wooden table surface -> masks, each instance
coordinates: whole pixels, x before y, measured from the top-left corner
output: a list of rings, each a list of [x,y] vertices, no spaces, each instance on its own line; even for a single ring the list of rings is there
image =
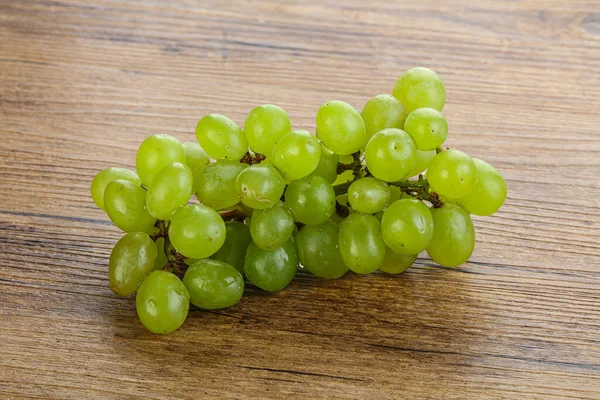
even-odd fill
[[[596,0],[546,0],[362,1],[328,2],[316,1],[119,1],[5,0],[0,2],[0,398],[125,399],[129,398],[482,399],[488,398],[543,399],[600,398],[600,3]],[[290,113],[294,128],[314,129],[315,111],[327,100],[340,98],[360,108],[372,95],[389,92],[402,71],[419,64],[435,69],[445,81],[449,99],[444,111],[450,125],[449,145],[491,162],[504,174],[510,191],[504,208],[493,217],[475,218],[477,245],[470,262],[457,269],[438,268],[423,254],[413,269],[399,276],[351,274],[331,283],[301,273],[285,291],[269,296],[250,288],[236,307],[216,312],[192,311],[182,328],[169,336],[150,335],[137,320],[133,298],[117,298],[108,287],[106,261],[120,233],[90,199],[89,184],[96,171],[109,166],[133,167],[137,145],[149,134],[170,133],[182,140],[193,140],[196,121],[205,113],[220,112],[242,124],[248,111],[260,103],[278,103]]]

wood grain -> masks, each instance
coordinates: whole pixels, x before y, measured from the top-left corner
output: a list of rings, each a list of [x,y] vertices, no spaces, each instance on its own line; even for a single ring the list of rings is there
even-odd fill
[[[3,0],[0,11],[0,398],[123,399],[135,398],[478,399],[599,399],[600,389],[600,3],[595,0],[346,1],[342,2],[298,1],[119,1]],[[449,95],[445,113],[450,125],[449,145],[494,163],[507,179],[510,194],[502,211],[490,218],[476,218],[477,248],[470,262],[454,270],[437,267],[423,254],[413,269],[400,276],[349,276],[331,283],[301,273],[288,290],[269,296],[250,288],[238,306],[218,312],[193,311],[182,329],[166,337],[147,333],[136,318],[133,299],[113,296],[107,284],[107,257],[120,234],[90,199],[88,187],[96,171],[109,165],[133,167],[136,147],[146,135],[165,132],[192,141],[195,122],[206,112],[223,112],[241,124],[250,108],[265,102],[278,103],[290,113],[295,128],[314,130],[314,116],[319,105],[330,99],[346,100],[359,108],[374,94],[390,92],[400,72],[415,65],[427,65],[442,75]]]

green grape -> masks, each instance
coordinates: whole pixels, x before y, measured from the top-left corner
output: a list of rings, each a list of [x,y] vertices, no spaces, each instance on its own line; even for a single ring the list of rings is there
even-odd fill
[[[296,180],[307,176],[315,170],[319,163],[321,155],[321,147],[317,139],[307,131],[301,130],[297,130],[289,133],[280,138],[274,146],[272,158],[273,164],[282,174],[288,180]]]
[[[328,149],[321,143],[320,146],[321,150],[321,154],[320,158],[319,163],[316,168],[309,176],[321,176],[331,183],[333,184],[336,180],[338,176],[337,171],[338,164],[339,160],[339,156]]]
[[[140,232],[130,232],[123,236],[116,244],[111,253],[109,263],[109,281],[111,289],[114,293],[122,296],[126,296],[134,292],[147,274],[153,271],[155,261],[157,258],[157,247],[148,234]]]
[[[417,254],[425,249],[429,244],[433,235],[434,227],[433,221],[430,210],[422,201],[416,199],[408,198],[393,202],[385,211],[381,223],[381,230],[383,239],[387,246],[397,253],[405,255]]]
[[[108,215],[114,225],[126,232],[151,232],[154,228],[156,222],[156,218],[149,214],[146,208],[146,191],[136,184],[126,180],[117,179],[106,186],[104,193],[104,204]]]
[[[289,117],[283,109],[275,105],[270,104],[266,104],[257,107],[252,110],[247,117],[244,125],[244,129],[250,148],[253,152],[265,155],[270,156],[277,141],[284,135],[291,131],[291,125]]]
[[[382,239],[379,221],[373,215],[358,213],[351,213],[339,226],[339,247],[342,258],[346,266],[355,273],[366,274],[373,272],[378,269],[384,259],[386,250],[386,246]]]
[[[446,139],[448,132],[448,125],[446,120],[442,113],[432,108],[419,108],[410,113],[406,119],[404,126],[404,130],[410,135],[414,142],[417,149],[423,151],[434,150],[443,144]]]
[[[335,210],[335,193],[330,183],[324,178],[320,176],[312,176],[297,181],[293,181],[288,185],[285,196],[285,203],[289,208],[295,220],[304,224],[313,225],[319,224],[329,219]]]
[[[387,128],[394,128],[403,129],[407,114],[405,108],[401,102],[393,96],[386,94],[380,94],[370,99],[365,105],[361,113],[362,118],[365,124],[367,136],[367,140],[376,133]]]
[[[197,176],[200,171],[209,164],[211,160],[209,156],[205,153],[201,146],[196,142],[184,142],[183,146],[185,154],[185,164],[189,167],[192,172],[192,176]]]
[[[327,148],[338,154],[345,155],[351,154],[358,151],[364,147],[367,139],[365,125],[359,113],[353,107],[346,103],[341,101],[329,101],[319,108],[316,118],[317,129],[319,137]]]
[[[500,209],[506,199],[507,193],[507,189],[505,181],[495,168],[491,164],[476,158],[472,158],[476,166],[477,181],[472,191],[465,196],[459,199],[459,203],[468,211],[472,214],[483,216],[488,216],[493,214]]]
[[[352,170],[346,170],[337,176],[337,177],[333,184],[334,186],[337,185],[341,184],[354,180],[354,175]]]
[[[427,178],[432,190],[441,195],[449,199],[458,199],[465,196],[474,188],[477,181],[476,165],[472,159],[466,154],[461,151],[452,149],[444,151],[436,155],[430,163],[427,172]]]
[[[199,201],[206,206],[219,210],[227,209],[236,205],[239,201],[235,184],[237,177],[246,166],[236,161],[221,160],[207,166],[194,175],[194,191]]]
[[[444,84],[438,75],[433,71],[427,68],[417,67],[404,72],[396,83],[393,92],[393,96],[401,102],[409,113],[416,109],[427,107],[442,111],[446,100],[446,94]]]
[[[348,189],[348,201],[353,210],[361,213],[372,214],[379,212],[388,204],[390,196],[390,190],[388,184],[372,177],[366,177],[357,180],[352,183]]]
[[[298,261],[296,248],[291,239],[282,246],[273,250],[265,250],[258,247],[255,243],[251,243],[247,250],[244,265],[246,276],[252,284],[268,292],[275,292],[283,289],[291,282],[295,275],[298,267]]]
[[[400,254],[395,252],[391,249],[387,247],[385,257],[383,262],[379,269],[383,272],[390,274],[399,274],[405,271],[412,266],[417,257],[417,254],[409,255]]]
[[[165,220],[169,220],[171,215],[178,209],[187,204],[192,194],[193,186],[193,179],[191,170],[187,165],[177,162],[166,166],[156,175],[152,185],[148,190],[146,198],[147,209],[150,214],[158,219]]]
[[[216,160],[227,159],[233,161],[239,161],[248,150],[248,143],[244,133],[237,124],[225,116],[218,114],[209,114],[200,119],[196,127],[196,136],[199,143],[207,154]]]
[[[270,209],[253,210],[250,223],[250,230],[253,242],[259,247],[265,250],[272,250],[283,245],[290,237],[295,225],[291,212],[285,204],[280,201]]]
[[[406,178],[413,169],[416,162],[416,149],[413,141],[407,133],[399,129],[389,128],[378,132],[368,141],[365,152],[366,163],[369,170],[375,177],[384,181],[391,182],[397,181]]]
[[[327,279],[335,279],[344,275],[348,270],[342,259],[338,243],[338,227],[332,222],[328,220],[318,225],[305,225],[296,236],[296,243],[299,259],[302,265],[310,272],[319,277]]]
[[[98,207],[106,212],[106,208],[104,204],[104,194],[106,186],[113,181],[119,179],[129,181],[139,186],[142,184],[136,172],[123,168],[110,167],[112,168],[107,168],[99,172],[93,179],[91,183],[91,195],[93,200]]]
[[[154,333],[166,334],[174,331],[180,327],[186,319],[189,309],[190,299],[190,295],[185,286],[178,277],[168,271],[157,270],[148,275],[142,282],[137,291],[136,298],[136,308],[138,316],[143,325],[149,330]]]
[[[183,279],[183,282],[189,292],[192,304],[203,309],[219,309],[232,306],[240,300],[243,294],[244,288],[244,281],[240,272],[230,265],[222,261],[209,259],[203,259],[195,262],[188,268]]]
[[[141,144],[137,152],[136,159],[136,166],[137,172],[143,184],[147,187],[151,186],[156,175],[166,166],[174,162],[179,162],[184,163],[186,158],[185,152],[181,142],[172,136],[164,134],[158,134],[146,138]]]
[[[406,196],[403,195],[405,195],[398,186],[394,186],[390,185],[388,187],[390,191],[390,198],[387,205],[386,206],[393,203],[398,200]]]
[[[166,254],[165,251],[165,241],[164,237],[160,237],[156,240],[157,256],[154,265],[153,269],[156,270],[163,269],[166,265],[168,263],[168,259]]]
[[[195,204],[183,207],[176,211],[172,216],[168,231],[169,236],[171,243],[176,250],[186,257],[199,259],[208,257],[218,251],[225,241],[226,229],[224,221],[218,213],[205,205]]]
[[[243,204],[254,209],[262,209],[269,208],[276,204],[280,199],[285,189],[285,182],[282,176],[271,164],[260,165],[252,165],[243,170],[238,176],[236,180],[236,187],[237,193]]]
[[[426,250],[433,260],[439,264],[446,267],[455,267],[467,261],[473,252],[475,244],[475,232],[474,227],[468,212],[459,205],[454,203],[446,203],[443,207],[431,209],[434,225],[434,231],[432,239]]]
[[[410,177],[418,175],[424,172],[428,167],[431,161],[437,155],[435,150],[426,151],[422,151],[417,149],[416,152],[416,161],[413,170],[406,176]]]
[[[241,273],[244,273],[244,260],[247,248],[252,240],[249,227],[243,223],[238,221],[233,220],[225,222],[226,228],[226,238],[222,247],[210,257],[213,259],[223,261],[231,265]]]

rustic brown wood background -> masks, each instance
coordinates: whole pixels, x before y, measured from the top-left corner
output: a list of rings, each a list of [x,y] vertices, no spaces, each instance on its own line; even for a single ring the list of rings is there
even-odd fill
[[[596,0],[560,0],[346,1],[342,2],[302,1],[127,1],[1,0],[0,5],[0,398],[138,398],[475,399],[492,398],[537,399],[600,398],[600,2]],[[445,112],[451,128],[448,144],[494,163],[507,179],[510,194],[504,207],[494,218],[476,218],[477,248],[469,263],[454,270],[438,268],[423,254],[414,268],[400,276],[349,276],[329,283],[302,273],[286,291],[268,296],[250,288],[238,306],[218,312],[193,311],[180,331],[167,336],[150,335],[137,320],[133,298],[117,298],[107,287],[107,260],[112,247],[121,234],[89,198],[89,184],[96,171],[111,165],[133,167],[137,146],[148,134],[167,133],[192,141],[195,124],[204,113],[221,112],[242,123],[248,110],[267,101],[279,104],[289,111],[295,128],[313,129],[317,107],[329,99],[344,99],[360,109],[371,95],[390,92],[400,72],[418,64],[432,67],[444,78],[449,96]]]

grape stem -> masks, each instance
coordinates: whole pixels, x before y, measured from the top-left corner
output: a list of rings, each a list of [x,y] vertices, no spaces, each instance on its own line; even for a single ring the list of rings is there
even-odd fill
[[[363,169],[363,165],[360,156],[360,152],[356,152],[351,155],[353,159],[352,163],[347,164],[343,163],[338,163],[337,170],[338,175],[346,171],[351,170],[353,171],[354,179],[356,179],[360,176]]]

